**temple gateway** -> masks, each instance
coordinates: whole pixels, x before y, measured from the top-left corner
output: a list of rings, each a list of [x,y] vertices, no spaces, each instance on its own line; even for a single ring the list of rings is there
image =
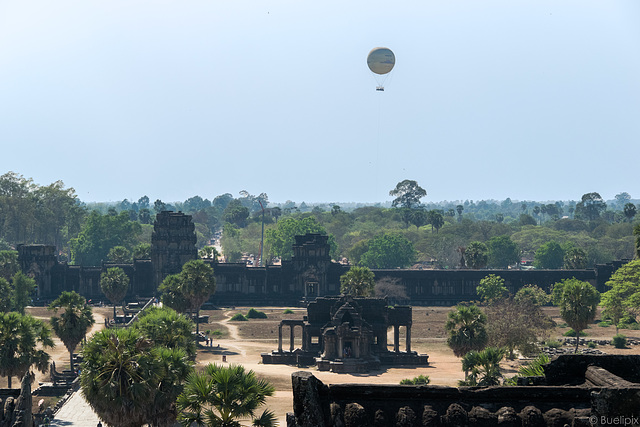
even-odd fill
[[[316,365],[320,371],[329,371],[341,373],[363,373],[379,369],[383,366],[394,366],[403,365],[428,366],[428,355],[417,353],[411,350],[411,336],[412,308],[408,306],[400,306],[390,307],[385,298],[356,298],[345,295],[339,296],[318,297],[307,305],[307,315],[301,320],[281,320],[278,331],[278,350],[262,354],[262,363],[267,364]],[[283,328],[289,327],[289,350],[283,350]],[[295,348],[295,329],[299,326],[302,331],[301,348]],[[393,326],[393,352],[388,349],[387,330]],[[402,352],[400,343],[400,327],[405,329],[405,342]]]

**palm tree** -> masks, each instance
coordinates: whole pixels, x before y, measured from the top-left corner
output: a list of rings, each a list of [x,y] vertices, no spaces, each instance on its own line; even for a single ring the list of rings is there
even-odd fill
[[[77,346],[85,337],[88,330],[95,322],[93,316],[91,307],[86,304],[85,298],[75,292],[67,292],[65,291],[55,300],[49,306],[49,310],[54,311],[57,315],[58,309],[64,309],[60,317],[54,316],[50,319],[53,330],[62,341],[70,354],[70,368],[72,372],[75,372],[73,360],[73,353]]]
[[[468,306],[458,305],[455,310],[448,313],[448,319],[445,328],[449,335],[447,343],[457,357],[461,357],[472,350],[480,350],[484,348],[488,341],[488,336],[485,327],[487,319],[486,315],[475,305]]]
[[[105,295],[114,305],[114,323],[116,319],[116,304],[124,300],[129,286],[129,279],[122,268],[118,267],[109,268],[109,269],[101,274],[100,283],[101,290]]]
[[[104,330],[94,335],[84,347],[80,382],[83,395],[100,418],[110,425],[122,427],[138,427],[148,424],[155,426],[167,426],[174,422],[177,414],[174,402],[182,390],[181,385],[191,371],[191,363],[186,353],[182,348],[168,349],[154,345],[152,341],[141,335],[138,330],[130,329]]]
[[[196,311],[196,333],[199,333],[199,320],[198,322],[200,308],[205,301],[207,301],[216,289],[216,284],[213,269],[201,260],[191,260],[184,264],[180,274],[181,288],[181,292],[189,304],[189,308]]]
[[[493,347],[489,347],[480,351],[470,351],[462,358],[462,367],[465,373],[470,372],[469,376],[463,383],[470,386],[488,386],[499,385],[499,380],[503,377],[499,363],[505,357],[505,349]]]
[[[354,266],[346,273],[340,277],[341,287],[341,292],[344,294],[359,297],[372,295],[374,291],[374,281],[375,277],[373,272],[368,267],[360,267]]]
[[[191,359],[195,359],[196,353],[196,345],[192,336],[194,326],[192,321],[187,317],[178,313],[174,310],[168,307],[159,308],[157,307],[151,307],[146,310],[140,315],[139,320],[133,325],[134,329],[138,330],[142,335],[151,340],[157,345],[171,349],[174,348],[183,348]]]
[[[241,426],[240,420],[251,419],[254,426],[275,426],[275,417],[272,411],[266,410],[257,418],[255,413],[256,409],[265,403],[266,397],[274,395],[275,388],[265,380],[257,378],[252,370],[246,371],[242,365],[221,366],[214,364],[208,364],[203,373],[192,373],[187,380],[183,392],[178,398],[177,405],[180,412],[178,419],[183,426],[189,426],[193,424],[200,426],[233,427]]]
[[[50,357],[43,348],[54,348],[54,343],[51,337],[51,330],[44,322],[29,315],[23,315],[16,312],[8,313],[0,313],[0,376],[8,376],[8,388],[12,387],[12,376],[22,377],[33,365],[41,372],[46,372],[48,368]],[[43,347],[38,350],[38,346]]]

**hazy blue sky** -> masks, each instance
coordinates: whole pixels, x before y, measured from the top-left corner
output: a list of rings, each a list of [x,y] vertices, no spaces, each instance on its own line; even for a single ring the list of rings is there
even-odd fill
[[[640,120],[640,0],[422,0],[418,1],[200,0],[0,0],[0,174],[13,170],[43,186],[61,178],[84,201],[136,200],[142,195],[172,203],[196,195],[211,199],[225,192],[267,193],[271,201],[339,202],[392,200],[388,193],[402,179],[414,179],[429,192],[425,201],[477,199],[552,200],[579,199],[583,193],[597,191],[607,200],[624,191],[639,198]],[[388,46],[396,55],[396,66],[383,92],[378,92],[365,60],[368,52],[376,46]]]

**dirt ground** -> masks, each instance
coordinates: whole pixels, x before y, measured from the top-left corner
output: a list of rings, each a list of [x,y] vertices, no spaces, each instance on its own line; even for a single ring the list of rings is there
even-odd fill
[[[196,362],[198,368],[210,363],[222,363],[222,356],[226,355],[226,363],[235,363],[244,365],[272,383],[276,389],[275,395],[267,400],[267,406],[277,415],[280,425],[285,425],[286,412],[292,412],[291,374],[301,368],[285,365],[262,365],[260,354],[277,349],[278,325],[282,319],[302,319],[306,309],[292,308],[293,314],[284,314],[285,308],[279,307],[256,308],[267,314],[267,319],[252,319],[246,322],[229,321],[235,313],[247,314],[249,307],[236,307],[200,312],[209,316],[209,323],[200,325],[200,331],[218,331],[211,348],[201,345]],[[429,355],[429,366],[417,368],[398,367],[364,374],[339,374],[317,371],[315,367],[305,368],[325,383],[357,383],[398,384],[402,379],[415,377],[419,375],[428,375],[432,384],[454,386],[464,378],[459,358],[455,357],[446,344],[445,322],[451,307],[413,307],[412,350]],[[68,367],[68,352],[60,340],[54,336],[56,347],[48,352],[59,370]],[[601,327],[594,323],[586,332],[586,339],[611,339],[616,332],[613,326]],[[545,306],[544,311],[553,318],[559,326],[552,331],[551,338],[560,339],[568,329],[560,318],[558,308]],[[104,328],[104,319],[112,316],[112,307],[94,307],[95,324],[91,333]],[[640,345],[624,349],[616,349],[608,345],[597,347],[607,354],[640,354]],[[47,322],[53,314],[45,308],[27,308],[28,313]],[[503,373],[507,376],[513,375],[523,360],[503,361]],[[640,340],[640,331],[630,330],[619,330],[628,337]],[[286,350],[289,345],[289,330],[285,327],[283,331],[283,346]],[[36,373],[36,381],[49,381],[49,374]],[[296,328],[296,348],[300,347],[301,331]],[[401,350],[404,350],[404,328],[401,328]],[[0,381],[0,387],[6,387],[7,381],[4,376]],[[18,378],[13,378],[13,387],[19,387]],[[391,331],[389,343],[393,342]]]

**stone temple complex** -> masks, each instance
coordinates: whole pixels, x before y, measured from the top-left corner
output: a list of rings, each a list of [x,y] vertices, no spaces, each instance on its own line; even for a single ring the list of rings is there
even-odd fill
[[[411,351],[411,336],[412,310],[410,306],[401,306],[389,307],[385,298],[358,298],[343,296],[318,297],[307,305],[307,315],[301,320],[282,320],[279,326],[278,350],[262,354],[263,364],[277,364],[316,365],[320,371],[329,371],[342,373],[367,372],[391,365],[405,365],[424,366],[428,365],[428,356]],[[295,329],[299,326],[302,331],[302,348],[296,349],[294,345]],[[393,352],[387,349],[387,329],[393,327]],[[289,351],[283,349],[283,328],[289,328]],[[400,348],[400,327],[405,328],[405,339],[404,352]]]
[[[105,300],[99,285],[101,273],[112,267],[121,267],[130,279],[127,301],[145,297],[157,296],[157,287],[168,274],[178,273],[185,262],[197,258],[195,229],[191,217],[180,212],[163,211],[156,216],[152,238],[151,258],[147,259],[134,259],[132,263],[118,264],[103,262],[97,266],[81,266],[59,261],[57,247],[48,245],[19,245],[17,249],[21,270],[35,279],[38,287],[34,299],[44,303],[54,300],[63,291],[75,291],[94,301]],[[248,266],[243,263],[217,263],[212,260],[204,260],[213,266],[218,288],[209,302],[222,306],[262,306],[267,305],[300,306],[319,297],[338,295],[340,288],[340,276],[348,271],[351,266],[333,261],[329,254],[328,235],[308,234],[295,237],[292,260],[282,260],[282,265]],[[413,305],[449,306],[465,301],[477,299],[476,289],[480,280],[490,274],[501,275],[510,292],[514,293],[522,286],[533,283],[547,290],[554,282],[573,277],[591,283],[601,292],[606,290],[605,282],[624,260],[589,269],[573,270],[492,270],[452,269],[448,270],[388,269],[373,269],[376,280],[390,279],[403,288],[407,297],[405,303]]]

